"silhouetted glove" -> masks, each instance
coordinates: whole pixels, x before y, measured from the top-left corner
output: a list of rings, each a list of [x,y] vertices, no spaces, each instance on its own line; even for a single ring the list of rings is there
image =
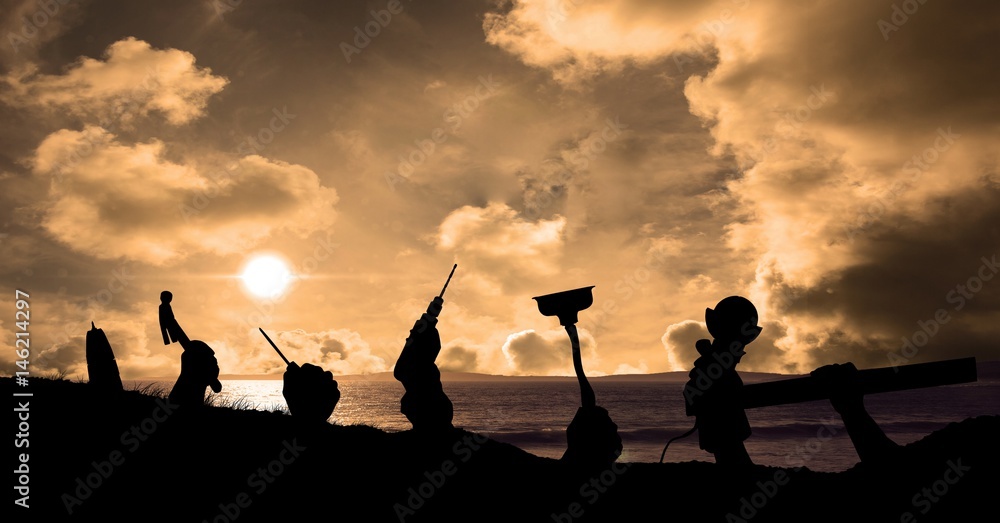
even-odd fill
[[[424,313],[411,330],[394,368],[394,377],[405,386],[414,381],[423,382],[434,382],[439,381],[440,375],[434,362],[441,349],[441,340],[439,332],[436,327],[437,319]]]
[[[598,406],[592,407],[580,407],[567,429],[567,450],[562,459],[575,465],[593,468],[605,467],[613,463],[620,456],[623,449],[622,440],[618,433],[618,427],[611,419],[606,409]]]
[[[220,369],[214,352],[205,342],[194,340],[184,344],[185,349],[181,357],[181,372],[169,396],[171,400],[181,404],[199,405],[203,403],[205,388],[210,386],[214,392],[219,393],[222,388],[219,379]]]
[[[695,347],[700,356],[710,356],[712,349],[712,344],[711,340],[705,339],[700,339],[696,341]]]
[[[859,372],[853,363],[849,362],[844,364],[835,364],[823,366],[811,372],[811,375],[827,393],[834,409],[841,415],[857,413],[864,411],[863,397],[857,377]]]
[[[325,422],[332,414],[340,398],[340,393],[338,385],[330,371],[325,371],[320,367],[307,363],[300,367],[292,361],[283,376],[283,388],[282,392],[291,414],[298,418],[320,422]]]
[[[427,310],[427,314],[432,315],[436,319],[440,314],[442,310],[443,306],[443,298],[439,297],[434,297],[430,303]]]

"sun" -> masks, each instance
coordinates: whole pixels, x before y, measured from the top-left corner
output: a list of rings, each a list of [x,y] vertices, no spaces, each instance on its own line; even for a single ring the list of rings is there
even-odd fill
[[[292,274],[283,260],[276,256],[270,255],[259,255],[252,258],[245,266],[240,276],[247,291],[254,296],[262,298],[274,298],[280,296],[287,288],[292,279]]]

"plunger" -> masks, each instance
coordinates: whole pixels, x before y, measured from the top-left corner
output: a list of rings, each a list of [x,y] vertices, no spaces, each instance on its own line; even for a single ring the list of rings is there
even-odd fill
[[[593,303],[593,286],[580,288],[541,296],[532,298],[537,302],[540,313],[546,316],[557,316],[569,335],[572,347],[574,366],[581,390],[581,399],[583,407],[592,407],[596,406],[595,394],[584,373],[579,339],[576,324],[578,320],[578,312],[589,308]]]

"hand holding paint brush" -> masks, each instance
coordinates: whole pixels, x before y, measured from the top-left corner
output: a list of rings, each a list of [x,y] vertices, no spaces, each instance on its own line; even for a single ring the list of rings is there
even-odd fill
[[[300,366],[293,361],[289,361],[261,327],[260,332],[288,366],[283,376],[283,387],[282,392],[288,406],[290,413],[298,418],[319,422],[325,422],[332,414],[340,398],[340,393],[338,385],[330,371],[325,371],[320,367],[307,363]]]

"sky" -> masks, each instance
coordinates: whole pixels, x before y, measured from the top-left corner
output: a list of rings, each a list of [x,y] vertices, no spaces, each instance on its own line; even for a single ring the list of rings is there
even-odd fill
[[[124,378],[176,376],[181,348],[163,345],[156,320],[160,291],[171,290],[175,316],[189,336],[214,348],[223,374],[276,374],[285,367],[256,329],[265,328],[290,359],[347,375],[390,371],[409,331],[457,262],[439,322],[442,370],[512,375],[573,375],[569,342],[557,319],[540,315],[532,296],[593,285],[594,305],[579,314],[585,369],[592,375],[690,370],[698,338],[708,338],[703,312],[727,296],[744,295],[757,306],[762,334],[746,351],[740,370],[801,373],[825,364],[852,361],[861,369],[973,356],[983,361],[1000,358],[1000,221],[999,6],[996,2],[712,0],[320,1],[208,0],[170,2],[1,0],[0,10],[0,282],[8,298],[0,301],[0,334],[12,346],[17,331],[15,289],[29,294],[30,371],[86,378],[85,335],[92,321],[108,335]],[[240,274],[261,254],[282,259],[292,275],[285,292],[265,298],[252,294]],[[20,370],[9,353],[0,362],[4,375]]]

